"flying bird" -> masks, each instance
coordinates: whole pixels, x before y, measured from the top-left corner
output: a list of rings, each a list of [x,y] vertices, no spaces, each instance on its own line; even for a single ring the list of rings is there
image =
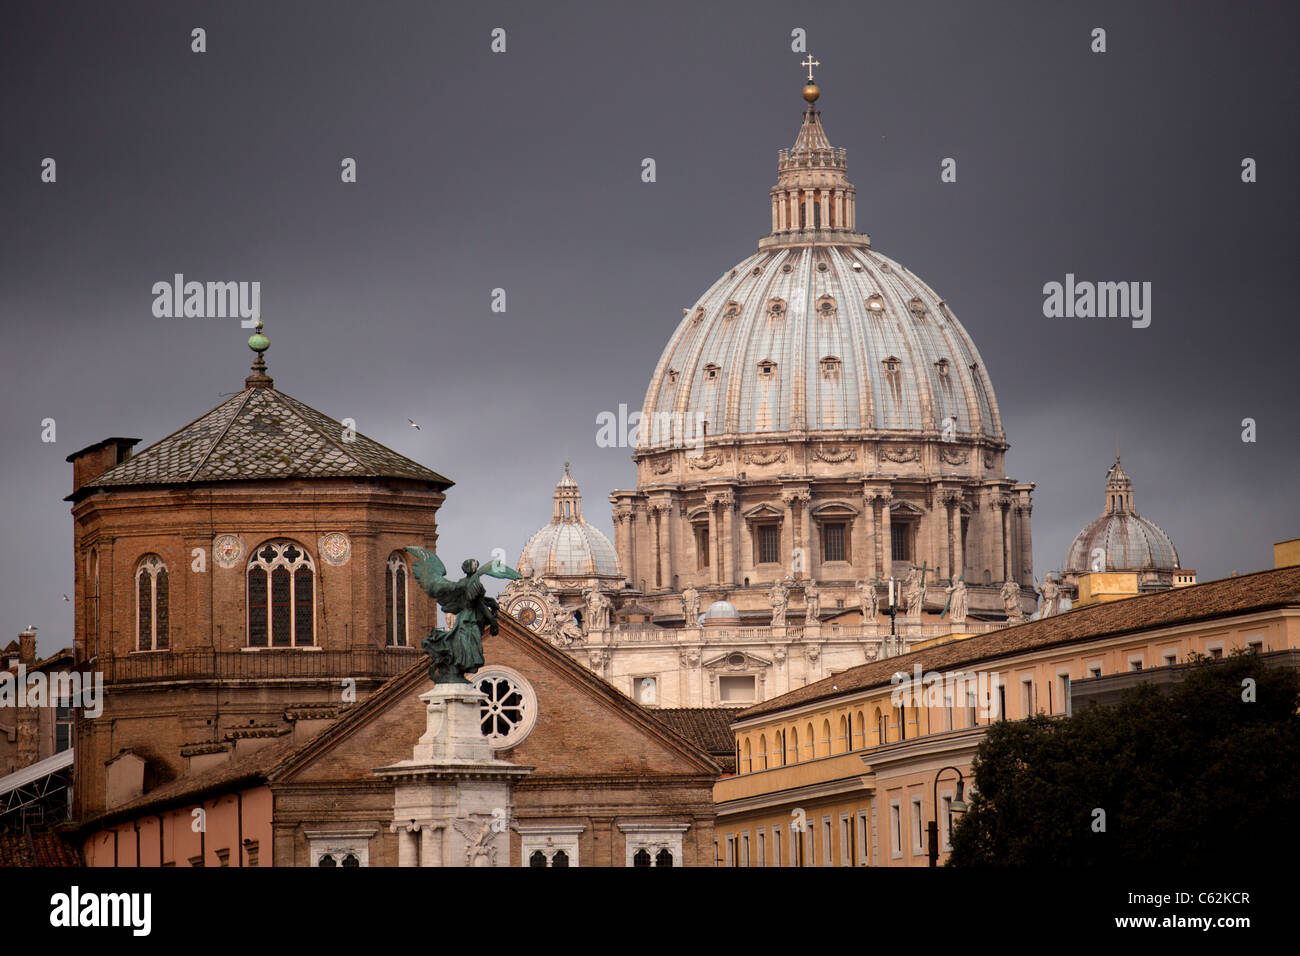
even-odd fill
[[[66,602],[70,600],[69,596],[65,594],[62,594],[62,600]]]
[[[410,426],[417,430],[420,430],[421,426],[412,420],[408,418],[408,422]]]

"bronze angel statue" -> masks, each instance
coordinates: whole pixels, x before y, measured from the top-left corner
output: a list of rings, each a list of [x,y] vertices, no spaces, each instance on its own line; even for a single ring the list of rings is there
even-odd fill
[[[420,547],[406,547],[414,557],[413,574],[425,593],[434,598],[442,609],[455,615],[455,625],[448,631],[435,626],[421,644],[423,652],[432,660],[429,672],[435,683],[468,683],[464,674],[476,671],[484,664],[482,637],[485,630],[497,635],[498,602],[487,595],[480,578],[485,575],[510,580],[519,579],[522,575],[496,558],[483,565],[473,558],[463,561],[462,568],[466,576],[458,581],[447,579],[445,566],[435,553]]]

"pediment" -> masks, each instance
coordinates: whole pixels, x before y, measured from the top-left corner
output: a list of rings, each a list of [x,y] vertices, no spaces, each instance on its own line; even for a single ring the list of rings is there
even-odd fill
[[[784,511],[769,503],[765,502],[750,509],[742,513],[744,518],[748,520],[756,518],[784,518]]]
[[[734,651],[717,655],[702,662],[703,668],[708,671],[726,673],[753,673],[764,669],[773,665],[771,660],[743,651]]]

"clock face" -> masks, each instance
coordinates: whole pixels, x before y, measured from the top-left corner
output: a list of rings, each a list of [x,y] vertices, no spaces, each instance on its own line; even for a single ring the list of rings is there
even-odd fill
[[[534,630],[540,629],[544,622],[545,618],[544,610],[540,603],[531,598],[522,598],[513,604],[510,609],[510,613],[524,625]]]

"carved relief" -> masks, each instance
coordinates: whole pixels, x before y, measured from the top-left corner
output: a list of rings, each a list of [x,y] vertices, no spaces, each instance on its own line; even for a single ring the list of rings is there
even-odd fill
[[[966,449],[944,447],[940,451],[940,457],[942,461],[949,464],[958,465],[966,464],[969,459],[969,453]]]
[[[882,449],[881,454],[883,458],[896,463],[903,463],[919,461],[920,457],[919,450],[914,446],[901,446],[895,447],[889,446]]]
[[[985,469],[992,469],[994,466],[995,458],[994,453],[986,451],[983,456],[983,464]]]
[[[787,461],[788,453],[785,448],[764,451],[755,451],[745,452],[742,457],[745,464],[766,465]]]
[[[851,446],[825,445],[814,446],[813,457],[824,462],[836,464],[848,461],[855,461],[857,457],[857,449]]]
[[[706,455],[694,456],[687,454],[686,460],[689,467],[698,470],[708,470],[713,468],[726,461],[726,454],[711,453]]]
[[[650,462],[652,472],[659,475],[666,474],[672,469],[672,461],[671,456],[663,456]]]

